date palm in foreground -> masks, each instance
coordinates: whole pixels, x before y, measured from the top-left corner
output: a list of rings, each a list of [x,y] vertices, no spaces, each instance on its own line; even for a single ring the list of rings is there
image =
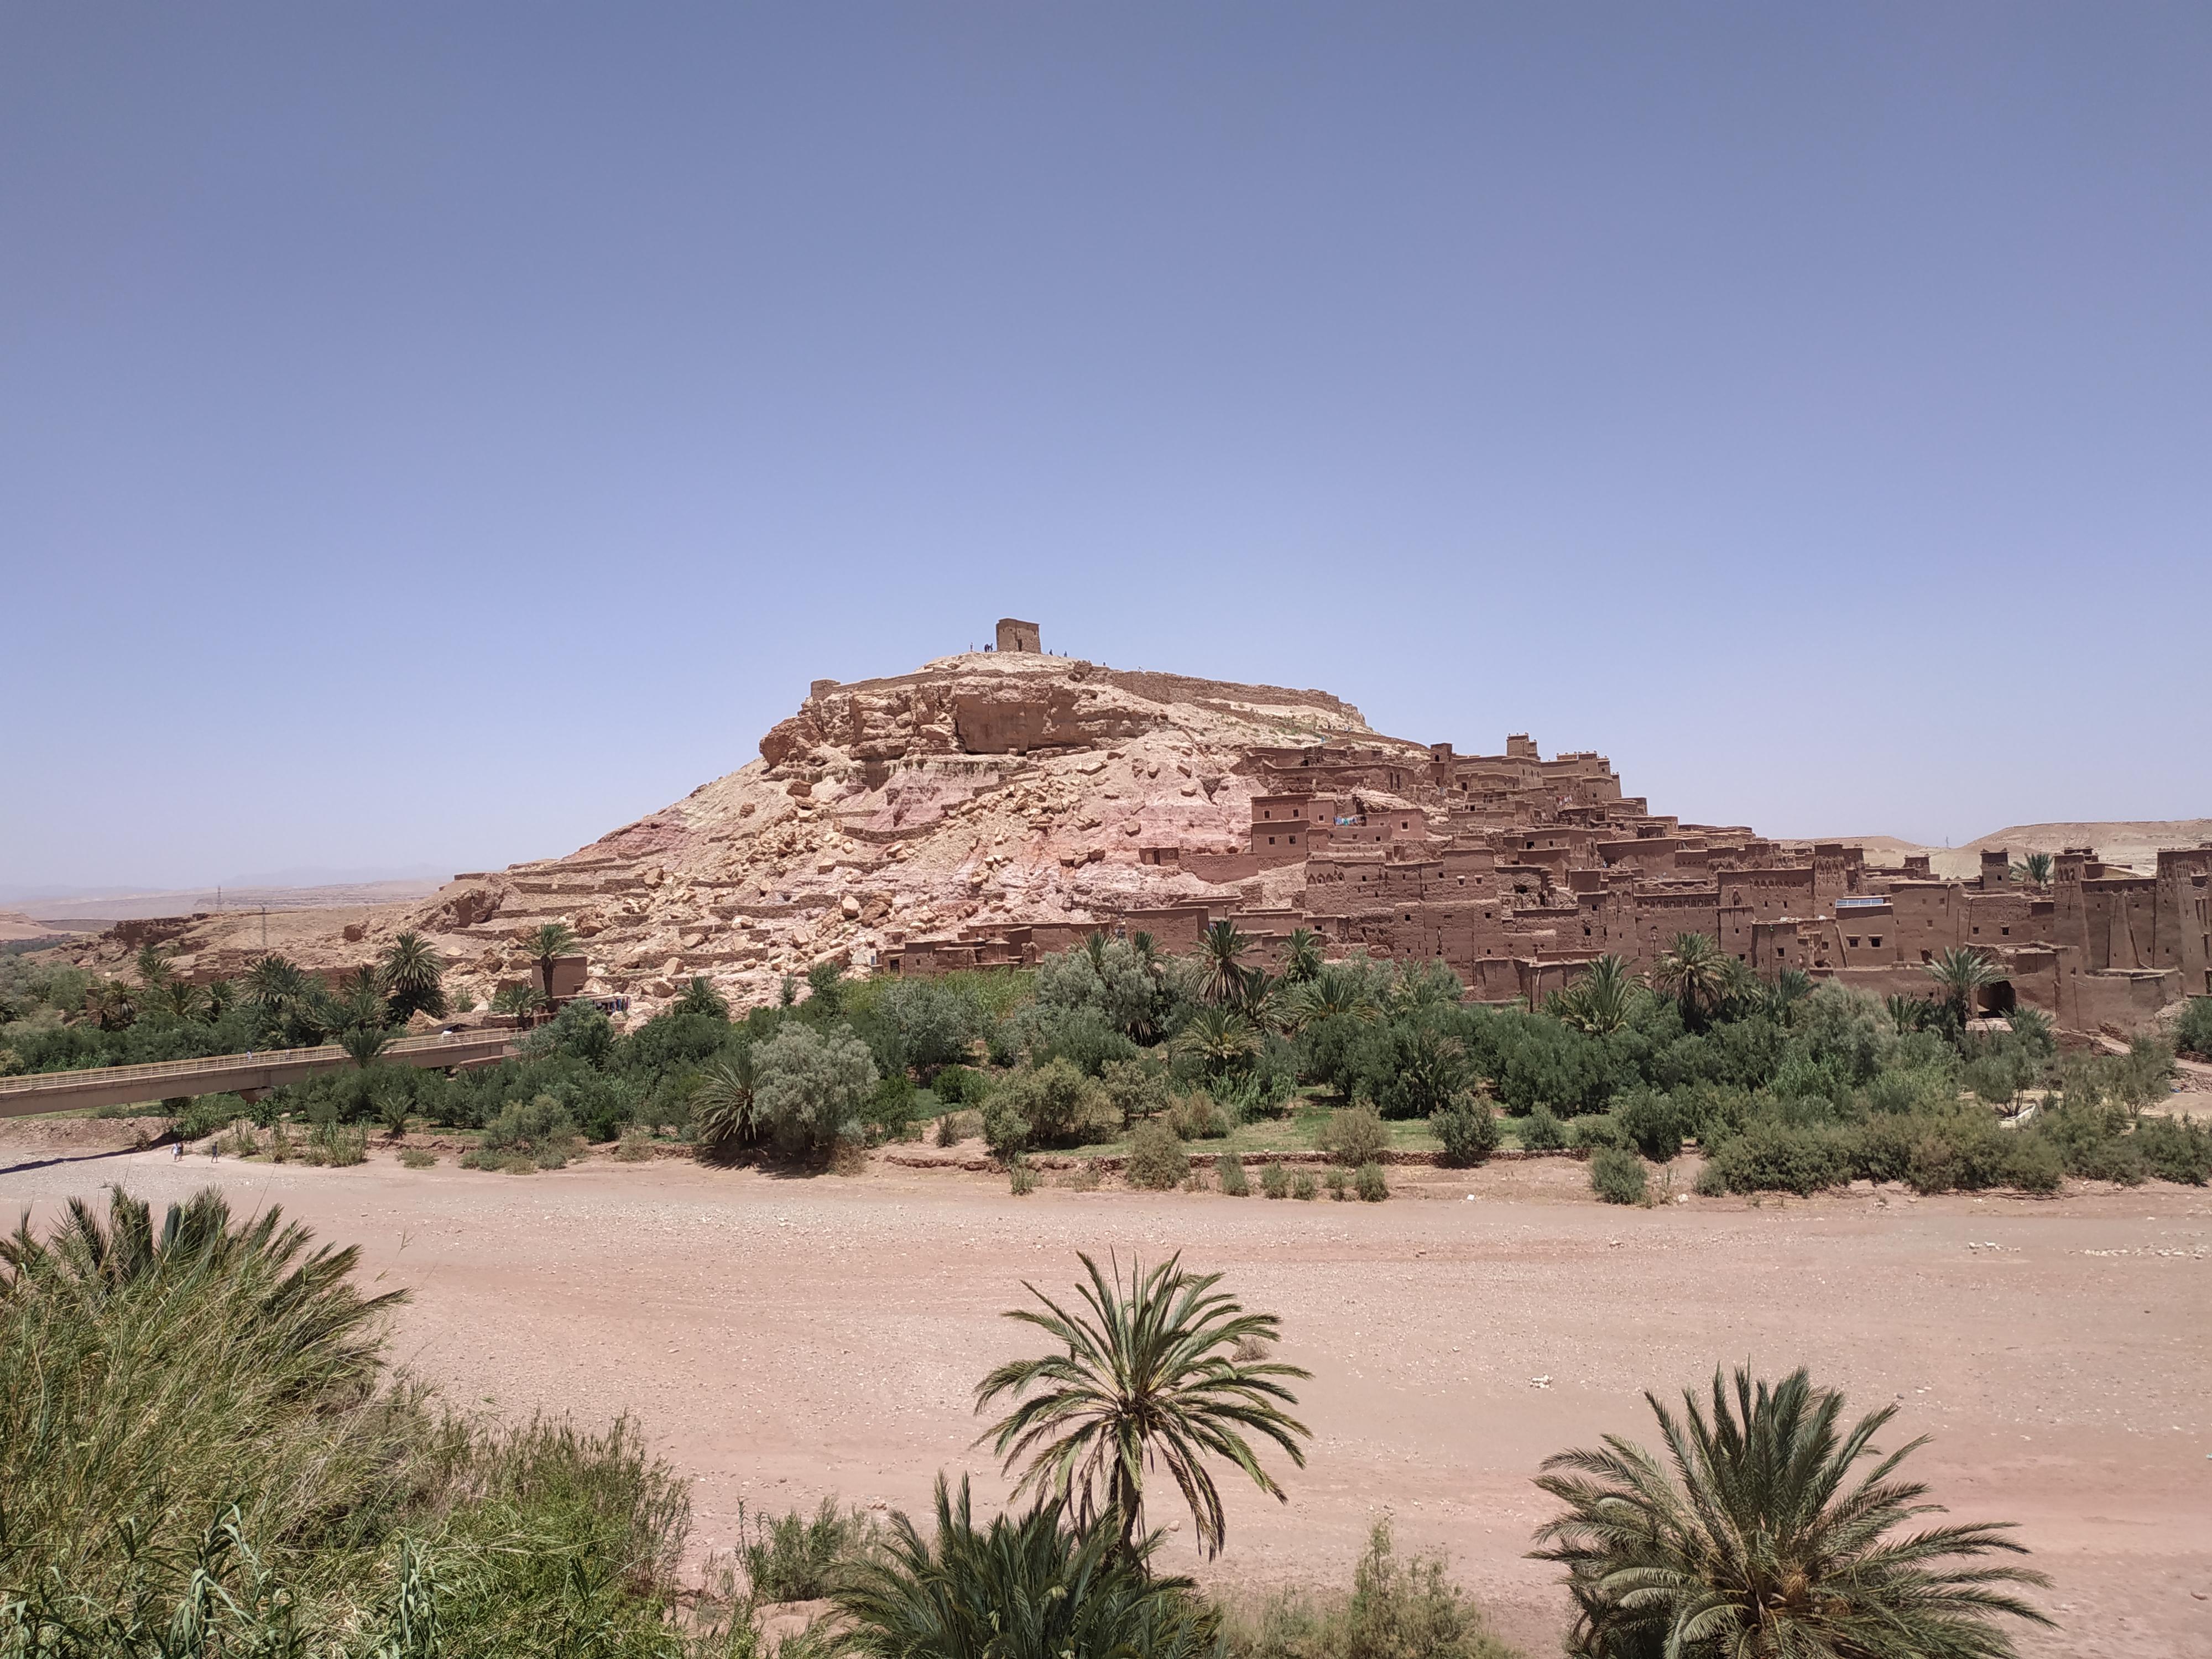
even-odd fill
[[[1219,1456],[1243,1470],[1261,1490],[1286,1503],[1287,1496],[1261,1465],[1246,1433],[1272,1440],[1300,1468],[1309,1430],[1281,1409],[1297,1403],[1284,1382],[1310,1375],[1295,1365],[1237,1357],[1277,1338],[1279,1323],[1273,1315],[1249,1313],[1217,1285],[1221,1276],[1182,1270],[1178,1255],[1147,1271],[1133,1261],[1127,1282],[1081,1254],[1090,1283],[1078,1287],[1083,1305],[1070,1311],[1025,1283],[1044,1310],[1022,1309],[1006,1316],[1042,1329],[1066,1352],[999,1366],[977,1388],[978,1411],[1005,1397],[1021,1402],[985,1434],[1007,1469],[1026,1463],[1018,1487],[1066,1503],[1080,1528],[1111,1513],[1125,1552],[1140,1537],[1144,1480],[1151,1468],[1165,1467],[1191,1510],[1203,1553],[1218,1555],[1226,1533],[1222,1502],[1206,1460]]]
[[[2050,1620],[2011,1590],[2048,1583],[2040,1573],[1978,1559],[2026,1548],[2004,1536],[2008,1522],[1899,1529],[1942,1507],[1924,1502],[1927,1486],[1893,1477],[1922,1438],[1884,1455],[1871,1442],[1896,1411],[1886,1406],[1840,1434],[1841,1395],[1813,1386],[1802,1369],[1772,1388],[1738,1369],[1731,1389],[1715,1374],[1710,1419],[1686,1389],[1682,1419],[1646,1395],[1662,1428],[1672,1469],[1640,1445],[1608,1435],[1601,1449],[1572,1449],[1548,1459],[1536,1484],[1569,1508],[1538,1530],[1536,1558],[1563,1563],[1579,1611],[1570,1650],[1593,1659],[1995,1659],[2014,1651],[1999,1615],[2049,1626]]]

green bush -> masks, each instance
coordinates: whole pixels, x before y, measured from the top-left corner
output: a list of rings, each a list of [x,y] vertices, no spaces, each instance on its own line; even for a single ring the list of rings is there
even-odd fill
[[[1621,1148],[1602,1147],[1594,1152],[1589,1162],[1589,1174],[1591,1188],[1605,1201],[1616,1204],[1641,1204],[1647,1194],[1647,1177],[1644,1162],[1634,1153]]]
[[[1647,1088],[1637,1088],[1616,1097],[1611,1115],[1629,1143],[1646,1159],[1663,1164],[1680,1154],[1685,1135],[1680,1112],[1670,1097]]]
[[[1291,1195],[1295,1200],[1310,1201],[1317,1198],[1318,1184],[1310,1170],[1300,1170],[1293,1175],[1291,1185]]]
[[[1567,1127],[1547,1107],[1538,1105],[1522,1123],[1521,1139],[1523,1148],[1534,1152],[1554,1152],[1565,1149],[1568,1144]]]
[[[1464,1097],[1431,1115],[1431,1123],[1442,1145],[1443,1163],[1462,1168],[1482,1163],[1497,1149],[1502,1139],[1502,1130],[1488,1103],[1478,1097]]]
[[[410,1147],[401,1152],[400,1161],[403,1166],[410,1170],[418,1170],[434,1167],[439,1161],[436,1152],[422,1148]]]
[[[1568,1127],[1568,1145],[1575,1150],[1595,1152],[1601,1149],[1626,1150],[1631,1144],[1627,1133],[1619,1121],[1608,1113],[1576,1118]]]
[[[978,1104],[988,1090],[988,1080],[983,1074],[962,1065],[948,1065],[937,1072],[931,1080],[931,1090],[944,1105]]]
[[[1139,1125],[1133,1134],[1125,1173],[1130,1185],[1151,1190],[1170,1190],[1182,1182],[1190,1168],[1180,1139],[1164,1123],[1146,1122]]]
[[[1016,1156],[1008,1162],[1010,1192],[1013,1196],[1027,1196],[1033,1193],[1037,1184],[1037,1178],[1034,1170],[1022,1157]]]
[[[1216,1139],[1227,1135],[1232,1127],[1227,1116],[1207,1092],[1200,1090],[1178,1099],[1167,1111],[1165,1121],[1175,1135],[1182,1139]]]
[[[1376,1161],[1389,1146],[1389,1134],[1378,1113],[1370,1106],[1356,1106],[1334,1111],[1320,1133],[1320,1147],[1335,1164],[1354,1169]]]
[[[577,1134],[576,1126],[559,1101],[549,1094],[539,1094],[526,1102],[513,1102],[504,1106],[485,1131],[483,1146],[490,1151],[533,1152],[546,1146],[566,1143]]]
[[[1713,1149],[1706,1169],[1724,1190],[1740,1193],[1787,1191],[1803,1195],[1842,1184],[1852,1178],[1855,1147],[1851,1135],[1831,1127],[1789,1127],[1757,1121]],[[1699,1190],[1707,1190],[1702,1176]]]
[[[995,1094],[986,1103],[980,1115],[980,1130],[992,1152],[1001,1159],[1012,1158],[1027,1148],[1031,1136],[1028,1121],[1010,1100]],[[944,1139],[941,1129],[939,1145],[955,1144]]]
[[[869,1048],[848,1030],[834,1027],[824,1035],[802,1021],[787,1018],[768,1040],[754,1048],[754,1111],[775,1150],[788,1157],[818,1156],[842,1141],[857,1141],[864,1135],[864,1113],[879,1078]],[[838,981],[816,986],[816,999],[836,994]]]
[[[1000,1080],[986,1103],[987,1127],[991,1112],[1018,1114],[1026,1126],[1026,1144],[1033,1146],[1074,1145],[1105,1136],[1118,1126],[1119,1117],[1103,1087],[1067,1060],[1060,1057],[1040,1066],[1024,1066]]]
[[[2057,1191],[2063,1184],[2063,1164],[2057,1147],[2042,1137],[2025,1134],[2015,1136],[2006,1164],[2005,1184],[2028,1193],[2046,1194]]]
[[[1271,1161],[1261,1167],[1261,1189],[1265,1197],[1271,1200],[1286,1198],[1290,1187],[1288,1175],[1284,1166],[1279,1162]]]
[[[2146,1116],[2137,1121],[2132,1138],[2145,1168],[2156,1178],[2184,1184],[2203,1186],[2212,1178],[2212,1126],[2190,1118],[2162,1118]],[[2212,999],[2199,999],[2199,1002],[2212,1002]]]
[[[1369,1202],[1379,1202],[1388,1198],[1389,1194],[1383,1168],[1379,1163],[1370,1162],[1358,1165],[1352,1177],[1353,1188],[1359,1200]]]
[[[1340,1201],[1346,1198],[1348,1183],[1348,1172],[1340,1165],[1331,1164],[1323,1172],[1323,1182],[1332,1198]]]
[[[2201,1060],[2212,1060],[2212,996],[2201,996],[2190,999],[2175,1030],[2176,1046],[2180,1051],[2192,1054]]]
[[[1146,1055],[1137,1060],[1112,1061],[1105,1066],[1099,1079],[1107,1098],[1125,1126],[1166,1110],[1173,1102],[1166,1069]]]
[[[1223,1152],[1216,1161],[1218,1187],[1224,1194],[1240,1197],[1250,1194],[1251,1188],[1240,1157],[1233,1153]]]

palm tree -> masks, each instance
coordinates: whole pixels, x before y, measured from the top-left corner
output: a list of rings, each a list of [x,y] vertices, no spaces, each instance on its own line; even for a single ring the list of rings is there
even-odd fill
[[[188,1023],[198,1019],[204,1012],[204,1003],[202,991],[189,981],[170,975],[145,988],[143,994],[149,1008],[180,1023]]]
[[[2041,889],[2050,885],[2053,870],[2053,858],[2048,852],[2033,852],[2027,854],[2023,862],[2012,865],[2010,873],[2014,879],[2023,881]]]
[[[1287,1001],[1292,1024],[1302,1027],[1343,1014],[1370,1022],[1381,1012],[1369,974],[1352,963],[1326,964],[1317,976],[1294,988]]]
[[[1233,1006],[1256,1028],[1266,1029],[1278,1026],[1285,1011],[1285,981],[1256,966],[1248,971]]]
[[[1188,1051],[1199,1058],[1209,1076],[1218,1076],[1241,1068],[1258,1049],[1258,1034],[1247,1017],[1235,1009],[1219,1006],[1202,1006],[1195,1010],[1177,1039]]]
[[[544,998],[534,988],[522,982],[510,982],[498,987],[489,1005],[493,1012],[514,1018],[518,1024],[542,1005]]]
[[[170,1203],[157,1232],[149,1205],[112,1188],[106,1224],[81,1197],[68,1200],[66,1216],[42,1242],[32,1236],[27,1214],[13,1236],[0,1237],[0,1304],[35,1288],[63,1291],[97,1301],[136,1285],[164,1279],[181,1286],[195,1279],[250,1278],[262,1287],[255,1304],[291,1354],[320,1352],[337,1370],[366,1376],[374,1362],[378,1344],[371,1327],[385,1311],[407,1301],[409,1292],[398,1290],[365,1299],[349,1281],[359,1260],[358,1248],[324,1246],[309,1251],[313,1231],[297,1221],[280,1228],[282,1209],[273,1206],[252,1220],[234,1224],[227,1201],[216,1188],[204,1189],[183,1204]]]
[[[1063,1352],[1001,1364],[977,1387],[978,1412],[1004,1396],[1021,1403],[986,1432],[1006,1469],[1026,1463],[1017,1492],[1031,1491],[1071,1506],[1079,1529],[1110,1512],[1125,1555],[1138,1550],[1146,1474],[1158,1463],[1169,1470],[1192,1515],[1200,1549],[1210,1558],[1220,1553],[1226,1530],[1220,1496],[1204,1460],[1210,1455],[1232,1461],[1263,1491],[1287,1503],[1287,1496],[1261,1465],[1245,1431],[1271,1439],[1301,1468],[1307,1429],[1280,1408],[1297,1403],[1282,1379],[1305,1379],[1310,1373],[1286,1364],[1237,1358],[1242,1344],[1273,1344],[1280,1328],[1274,1316],[1249,1313],[1217,1286],[1220,1274],[1195,1275],[1181,1269],[1179,1255],[1146,1272],[1134,1261],[1126,1285],[1080,1254],[1090,1283],[1078,1289],[1085,1306],[1072,1312],[1024,1283],[1045,1310],[1013,1310],[1006,1316],[1039,1328]]]
[[[1759,999],[1761,1011],[1777,1024],[1788,1024],[1794,1006],[1812,994],[1813,984],[1809,975],[1796,967],[1786,967],[1778,972],[1772,982],[1765,987]]]
[[[1202,972],[1200,992],[1204,1000],[1218,1006],[1235,1001],[1242,991],[1246,974],[1240,959],[1249,951],[1251,941],[1225,919],[1211,924],[1200,939],[1199,950]]]
[[[761,1127],[755,1104],[756,1074],[752,1047],[749,1042],[705,1067],[691,1094],[693,1129],[696,1140],[711,1156],[726,1157],[758,1139]]]
[[[1942,992],[1943,1000],[1960,1024],[1973,1018],[1978,991],[1996,981],[2001,975],[1987,959],[1970,947],[1954,946],[1947,948],[1923,969]]]
[[[395,1018],[402,1022],[418,1011],[435,1018],[444,1018],[448,1010],[442,986],[443,961],[434,948],[421,934],[407,930],[398,934],[383,954],[379,965],[379,976]]]
[[[1936,1005],[1925,999],[1893,994],[1885,1000],[1885,1007],[1899,1035],[1926,1029]]]
[[[1442,1007],[1457,1006],[1466,988],[1455,972],[1440,960],[1425,959],[1402,965],[1385,994],[1389,1012],[1395,1015],[1415,1014]]]
[[[157,944],[149,943],[141,946],[137,953],[135,965],[142,989],[149,995],[161,988],[171,976],[171,952]]]
[[[1158,1535],[1123,1550],[1103,1528],[1079,1532],[1066,1524],[1063,1504],[1048,1499],[1019,1516],[997,1515],[981,1529],[973,1522],[969,1481],[963,1477],[955,1500],[942,1474],[936,1482],[934,1539],[927,1540],[903,1512],[894,1516],[878,1557],[862,1565],[833,1595],[851,1629],[841,1640],[841,1650],[885,1659],[1109,1659],[1143,1654],[1150,1659],[1194,1659],[1219,1651],[1216,1620],[1193,1595],[1188,1578],[1151,1576],[1146,1566]]]
[[[131,987],[119,979],[102,979],[90,994],[87,1006],[101,1031],[113,1031],[126,1029],[135,1022],[137,1012],[137,1002]]]
[[[1621,956],[1607,952],[1589,963],[1587,971],[1559,996],[1559,1018],[1591,1035],[1606,1035],[1620,1030],[1626,1023],[1642,987]]]
[[[246,979],[247,997],[265,1008],[273,1009],[305,994],[306,981],[301,969],[281,954],[270,953],[258,958],[247,970]]]
[[[338,1033],[338,1043],[360,1070],[366,1071],[376,1064],[392,1041],[392,1030],[378,1024],[362,1023],[349,1024]]]
[[[1922,1484],[1892,1478],[1919,1439],[1884,1455],[1871,1442],[1897,1410],[1885,1406],[1840,1434],[1841,1395],[1813,1386],[1802,1369],[1773,1388],[1738,1369],[1731,1391],[1716,1372],[1710,1419],[1687,1389],[1682,1420],[1647,1394],[1666,1442],[1671,1469],[1640,1445],[1608,1435],[1601,1449],[1571,1449],[1548,1459],[1536,1484],[1569,1507],[1538,1530],[1535,1558],[1562,1563],[1579,1611],[1571,1650],[1596,1659],[1698,1655],[1806,1659],[1992,1659],[2014,1651],[1998,1615],[2051,1624],[2010,1589],[2049,1582],[2027,1568],[1979,1563],[1990,1553],[2026,1553],[1999,1523],[1918,1528],[1915,1517],[1940,1511]]]
[[[1677,934],[1672,948],[1660,957],[1650,975],[1653,988],[1678,1000],[1686,1023],[1697,1027],[1721,1006],[1729,986],[1727,964],[1735,960],[1721,952],[1711,938],[1697,932]]]
[[[1298,927],[1291,933],[1286,943],[1281,978],[1286,984],[1296,985],[1311,981],[1319,975],[1324,963],[1323,942],[1319,933],[1310,928]]]
[[[553,1000],[553,972],[556,960],[571,951],[577,942],[577,937],[567,923],[556,921],[542,924],[526,939],[525,951],[535,962],[542,979],[541,993],[549,1006]]]

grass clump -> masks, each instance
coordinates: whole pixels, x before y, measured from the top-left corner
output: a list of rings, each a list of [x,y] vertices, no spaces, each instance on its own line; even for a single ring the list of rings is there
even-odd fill
[[[1249,1195],[1251,1186],[1240,1158],[1234,1154],[1224,1152],[1218,1158],[1216,1165],[1218,1190],[1226,1195],[1240,1197]]]
[[[1301,1170],[1292,1178],[1291,1195],[1295,1200],[1310,1201],[1317,1197],[1318,1183],[1310,1171]]]
[[[1441,1555],[1397,1556],[1389,1521],[1377,1522],[1355,1570],[1351,1593],[1332,1595],[1295,1590],[1279,1591],[1254,1604],[1231,1604],[1223,1611],[1225,1648],[1231,1659],[1514,1659],[1513,1650],[1490,1632],[1475,1605],[1446,1577]]]
[[[1009,1189],[1012,1195],[1019,1197],[1032,1194],[1037,1185],[1037,1178],[1035,1171],[1024,1158],[1017,1157],[1008,1161]]]
[[[1264,1197],[1272,1200],[1287,1197],[1290,1185],[1287,1171],[1279,1162],[1271,1161],[1262,1166],[1261,1185]]]
[[[298,1155],[301,1162],[313,1166],[349,1167],[365,1163],[367,1157],[367,1129],[351,1128],[332,1121],[316,1124]]]
[[[615,1149],[614,1156],[619,1162],[647,1162],[655,1156],[652,1133],[642,1125],[634,1123],[624,1127]]]
[[[834,1498],[824,1498],[811,1517],[795,1510],[780,1516],[750,1516],[740,1504],[738,1552],[753,1600],[760,1603],[817,1600],[829,1595],[852,1566],[867,1558],[877,1542],[878,1529],[872,1519],[859,1509],[842,1509]]]
[[[356,1285],[356,1252],[322,1245],[274,1208],[241,1220],[212,1188],[161,1215],[118,1190],[101,1212],[79,1200],[43,1237],[25,1224],[0,1242],[0,1492],[6,1492],[7,1548],[0,1556],[5,1650],[50,1655],[517,1654],[589,1650],[619,1659],[664,1655],[689,1512],[686,1488],[623,1422],[597,1436],[551,1422],[504,1431],[436,1413],[421,1389],[390,1379],[383,1368],[382,1321],[404,1294],[365,1295]],[[433,1620],[441,1646],[421,1644]]]
[[[399,1158],[403,1167],[411,1170],[420,1170],[433,1167],[439,1162],[436,1152],[424,1148],[410,1147],[403,1150]]]
[[[1644,1203],[1647,1192],[1647,1177],[1644,1162],[1633,1152],[1620,1148],[1603,1147],[1592,1153],[1588,1167],[1592,1190],[1606,1202],[1626,1205]]]
[[[1344,1200],[1346,1195],[1348,1182],[1347,1172],[1340,1165],[1331,1165],[1324,1173],[1324,1182],[1332,1199],[1340,1201]]]
[[[1390,1196],[1382,1166],[1378,1163],[1370,1162],[1359,1166],[1352,1176],[1353,1189],[1359,1200],[1366,1202],[1380,1202]]]

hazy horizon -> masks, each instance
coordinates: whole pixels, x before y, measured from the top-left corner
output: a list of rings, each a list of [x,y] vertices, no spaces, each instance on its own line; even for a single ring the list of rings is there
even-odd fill
[[[1387,733],[1494,753],[1509,731],[1605,754],[1655,811],[1785,836],[1878,833],[1939,846],[2026,823],[2212,817],[2202,619],[2212,497],[2212,11],[2195,7],[1811,9],[937,6],[561,12],[490,4],[332,13],[246,3],[181,11],[18,9],[0,20],[0,679],[13,708],[0,890],[199,886],[223,870],[471,868],[568,852],[742,764],[815,679],[898,673],[1031,617],[1051,649],[1121,665],[1329,689]]]

